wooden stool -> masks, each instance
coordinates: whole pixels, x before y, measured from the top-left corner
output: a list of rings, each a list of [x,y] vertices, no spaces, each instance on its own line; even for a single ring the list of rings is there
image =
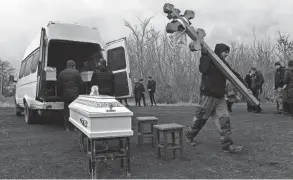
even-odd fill
[[[157,124],[158,120],[158,118],[152,116],[150,117],[138,117],[136,118],[138,122],[137,124],[138,126],[138,135],[137,133],[138,139],[138,145],[139,147],[142,143],[143,145],[144,137],[151,137],[152,139],[152,144],[154,147],[154,133],[153,126]],[[149,124],[151,125],[151,129],[150,133],[149,131],[144,131],[144,125],[147,125],[145,124]]]
[[[165,159],[167,162],[168,158],[168,150],[173,150],[173,158],[177,157],[176,156],[176,150],[179,149],[180,149],[180,154],[182,159],[183,153],[183,129],[184,127],[185,126],[173,123],[171,124],[164,124],[154,125],[155,134],[156,138],[156,146],[157,152],[157,156],[159,159],[161,155],[160,150],[162,147],[164,150]],[[168,143],[168,141],[167,137],[168,133],[171,133],[172,135],[172,142],[170,143]],[[175,139],[175,133],[179,133],[179,144],[176,144]],[[164,137],[163,144],[160,143],[160,132],[162,132]]]

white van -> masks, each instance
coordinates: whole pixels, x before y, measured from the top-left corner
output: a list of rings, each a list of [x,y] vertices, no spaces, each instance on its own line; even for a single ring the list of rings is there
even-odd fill
[[[130,76],[130,67],[126,45],[126,37],[107,43],[103,50],[102,40],[98,29],[86,26],[74,24],[55,22],[49,22],[46,28],[41,28],[40,33],[26,49],[23,58],[16,85],[15,101],[16,109],[16,115],[20,116],[23,110],[25,117],[25,122],[29,124],[36,122],[45,110],[58,111],[63,110],[63,106],[62,97],[58,96],[56,84],[58,75],[66,66],[67,60],[74,60],[76,63],[76,68],[80,71],[85,84],[85,88],[87,92],[89,88],[86,82],[90,82],[92,73],[101,58],[106,59],[109,67],[113,72],[115,79],[115,95],[117,99],[122,98],[128,98],[132,97],[132,88]]]

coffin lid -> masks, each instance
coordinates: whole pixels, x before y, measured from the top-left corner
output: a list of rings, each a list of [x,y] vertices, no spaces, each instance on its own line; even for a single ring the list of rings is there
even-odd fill
[[[70,109],[78,112],[88,117],[108,117],[127,116],[133,116],[133,112],[132,112],[115,99],[115,97],[111,96],[100,95],[98,96],[80,95],[79,97],[72,102],[69,106]],[[110,105],[112,105],[112,110],[114,111],[110,111]]]

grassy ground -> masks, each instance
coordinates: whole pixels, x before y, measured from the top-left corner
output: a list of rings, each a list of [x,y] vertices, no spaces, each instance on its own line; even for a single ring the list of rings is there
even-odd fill
[[[293,178],[293,121],[290,117],[273,114],[275,106],[271,105],[263,105],[264,112],[260,114],[250,114],[246,112],[244,104],[238,104],[231,115],[232,119],[233,137],[236,143],[244,145],[245,149],[242,154],[225,154],[220,151],[220,138],[213,121],[208,122],[199,135],[197,139],[199,144],[195,147],[191,147],[185,144],[184,157],[182,160],[177,159],[167,162],[156,158],[155,149],[150,144],[146,144],[139,148],[136,145],[136,135],[131,140],[131,152],[132,178],[279,178]],[[28,125],[24,123],[24,117],[15,117],[13,109],[0,109],[0,178],[82,178],[91,178],[87,172],[88,165],[86,155],[79,152],[78,137],[76,132],[66,132],[59,126],[55,124],[46,124]],[[182,106],[172,107],[158,106],[160,107],[131,108],[136,116],[154,115],[158,117],[160,123],[176,123],[188,126],[194,113],[194,107],[190,106]],[[100,164],[98,173],[100,178],[124,178],[125,172],[119,169],[119,161],[108,161],[104,164]],[[134,119],[133,125],[136,134],[136,122]]]

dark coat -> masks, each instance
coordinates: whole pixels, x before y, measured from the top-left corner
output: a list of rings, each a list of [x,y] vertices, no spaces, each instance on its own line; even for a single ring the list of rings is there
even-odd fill
[[[145,92],[145,88],[143,84],[141,82],[137,82],[135,86],[135,94],[140,95]]]
[[[276,70],[275,75],[275,89],[282,88],[284,85],[284,74],[286,69],[284,68],[286,67],[280,67],[280,68]]]
[[[140,83],[139,82],[135,82],[134,87],[134,95],[136,99],[138,99],[139,93],[139,89]]]
[[[256,72],[252,77],[252,81],[251,88],[253,92],[256,91],[261,90],[262,92],[262,86],[264,83],[264,78],[261,72],[260,71],[256,71]]]
[[[212,59],[209,55],[203,52],[202,51],[202,55],[200,59],[199,70],[202,74],[200,90],[200,94],[202,95],[209,96],[217,98],[223,98],[226,92],[226,81],[227,79],[223,73],[213,64]],[[224,44],[217,44],[214,52],[220,57],[221,53],[227,50],[230,50],[228,46]],[[238,73],[234,71],[226,61],[222,59],[222,60],[226,65],[238,78],[242,83],[246,85],[245,81],[243,79]]]
[[[75,69],[71,68],[67,68],[60,72],[60,73],[58,77],[57,84],[58,92],[61,97],[66,101],[66,100],[71,101],[75,99],[79,96],[80,88],[83,83],[80,73]]]
[[[106,66],[99,66],[94,72],[91,79],[91,84],[92,86],[97,85],[99,88],[99,94],[104,95],[109,95],[113,96],[115,95],[114,91],[115,93],[114,87],[115,89],[114,83],[115,85],[114,76],[114,75],[112,71]]]
[[[155,93],[156,91],[156,82],[153,80],[149,80],[151,81],[148,81],[147,87],[148,91],[149,89],[152,90],[148,92]]]
[[[139,82],[135,82],[134,85],[134,89],[133,87],[134,91],[134,94],[137,94],[138,92],[138,90]]]
[[[248,88],[251,89],[252,82],[252,78],[251,78],[250,74],[248,74],[244,77],[246,78],[244,79],[246,83]]]
[[[287,90],[286,95],[287,96],[284,100],[289,103],[292,104],[293,102],[293,67],[289,67],[289,69],[285,71],[284,76],[284,85],[285,83],[287,85],[286,92]]]

